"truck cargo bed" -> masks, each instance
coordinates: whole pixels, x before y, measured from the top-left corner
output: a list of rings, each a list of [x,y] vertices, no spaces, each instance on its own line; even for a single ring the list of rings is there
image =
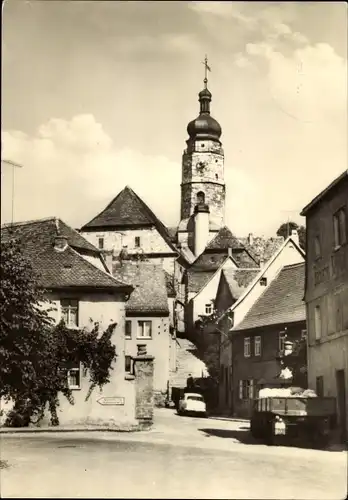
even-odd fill
[[[308,397],[310,398],[302,397],[269,397],[267,398],[256,399],[254,405],[254,411],[259,412],[270,412],[278,415],[297,416],[320,417],[335,415],[336,410],[336,405],[335,398],[325,397]]]

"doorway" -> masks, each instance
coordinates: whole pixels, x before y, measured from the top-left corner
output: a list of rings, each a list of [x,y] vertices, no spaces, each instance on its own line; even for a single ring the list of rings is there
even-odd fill
[[[345,373],[343,369],[339,370],[336,370],[337,399],[338,409],[338,416],[341,433],[341,438],[344,443],[347,439],[347,409],[345,377]]]

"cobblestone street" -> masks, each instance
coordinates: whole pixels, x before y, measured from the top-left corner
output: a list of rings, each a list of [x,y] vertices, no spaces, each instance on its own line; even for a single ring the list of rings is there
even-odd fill
[[[9,435],[1,435],[1,459],[7,461],[9,467],[1,470],[1,495],[5,497],[79,497],[214,498],[246,498],[345,499],[347,482],[347,453],[282,447],[270,447],[252,442],[248,432],[248,423],[224,420],[179,417],[171,410],[158,410],[156,414],[156,424],[152,431],[137,433],[84,432],[68,433],[44,433]]]

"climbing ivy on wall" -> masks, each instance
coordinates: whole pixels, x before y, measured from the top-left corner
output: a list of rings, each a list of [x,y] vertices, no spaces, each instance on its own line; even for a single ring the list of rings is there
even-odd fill
[[[43,417],[45,408],[49,409],[53,426],[59,424],[57,413],[60,392],[72,403],[74,403],[73,395],[68,386],[67,370],[70,363],[81,362],[89,374],[90,386],[86,400],[96,386],[101,387],[108,383],[113,362],[116,358],[116,349],[111,339],[117,323],[110,324],[104,332],[100,332],[99,324],[95,323],[91,330],[67,328],[63,321],[56,326],[49,314],[52,309],[44,291],[39,286],[39,278],[34,272],[29,261],[25,259],[21,252],[20,244],[14,238],[1,242],[0,335],[0,398],[14,401],[14,409],[8,414],[6,426],[27,426],[32,421],[38,421]]]

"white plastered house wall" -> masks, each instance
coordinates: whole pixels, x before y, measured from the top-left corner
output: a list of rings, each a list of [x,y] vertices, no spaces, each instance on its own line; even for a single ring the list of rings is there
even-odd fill
[[[193,318],[192,325],[199,319],[201,315],[206,315],[206,305],[211,304],[212,310],[213,313],[213,301],[215,301],[222,270],[227,269],[237,269],[238,266],[234,259],[230,256],[228,256],[205,285],[202,288],[202,289],[191,297],[193,304],[192,310],[193,314]]]
[[[236,326],[242,321],[249,310],[277,275],[281,268],[285,266],[304,262],[305,258],[305,251],[300,247],[295,238],[290,236],[285,240],[283,244],[266,263],[260,272],[230,309],[234,314],[234,326]],[[260,284],[261,278],[265,278],[267,282],[266,286]]]

